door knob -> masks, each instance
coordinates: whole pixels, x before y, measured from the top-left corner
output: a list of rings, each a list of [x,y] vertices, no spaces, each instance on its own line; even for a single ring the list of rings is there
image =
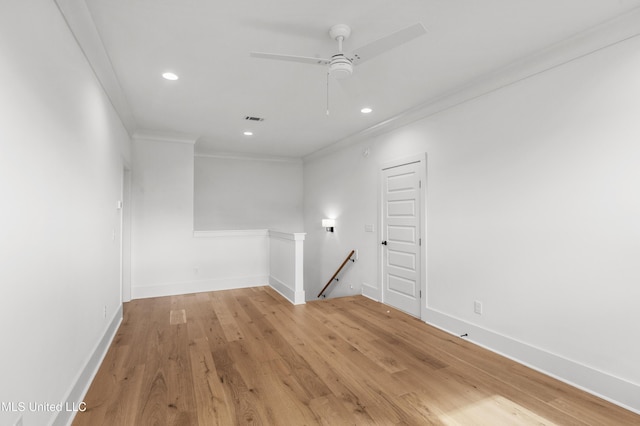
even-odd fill
[[[387,241],[385,240],[384,242],[383,240],[381,244],[386,246],[387,245]]]

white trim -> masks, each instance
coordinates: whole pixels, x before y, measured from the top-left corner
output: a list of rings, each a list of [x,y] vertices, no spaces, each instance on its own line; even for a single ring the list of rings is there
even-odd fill
[[[380,170],[386,170],[391,168],[398,167],[410,164],[418,163],[423,160],[424,155],[418,154],[409,156],[390,161],[380,164]]]
[[[269,285],[276,291],[288,300],[294,305],[305,304],[305,290],[295,291],[289,288],[285,283],[274,277],[270,275],[269,280]]]
[[[112,64],[99,33],[96,28],[92,15],[85,2],[79,2],[75,0],[54,0],[57,6],[75,40],[101,86],[113,106],[115,111],[129,134],[133,132],[137,126],[131,107],[116,75]]]
[[[282,240],[300,241],[304,241],[305,239],[306,233],[291,233],[279,231],[272,230],[268,230],[268,235],[273,238],[284,239]]]
[[[457,336],[468,333],[467,340],[482,347],[506,357],[540,372],[634,412],[640,414],[640,385],[625,380],[536,347],[473,324],[431,308],[427,308],[425,322],[444,331]]]
[[[257,276],[234,277],[226,278],[220,278],[205,280],[168,283],[159,283],[154,285],[134,287],[132,289],[132,298],[137,299],[168,296],[233,289],[265,286],[269,281],[267,274]]]
[[[640,35],[640,6],[627,13],[596,26],[511,63],[506,66],[474,79],[447,92],[442,93],[428,101],[410,108],[399,114],[375,125],[340,140],[303,157],[305,162],[320,158],[357,143],[364,141],[422,119],[436,114],[552,69]]]
[[[297,235],[303,237],[294,241],[294,287],[295,291],[294,304],[305,304],[306,298],[304,288],[304,235],[298,234],[294,234],[294,239]]]
[[[161,142],[183,143],[184,144],[194,145],[198,137],[197,135],[181,133],[159,132],[161,131],[146,130],[137,130],[132,136],[133,139],[144,140],[148,141]]]
[[[120,305],[110,322],[102,337],[97,343],[94,349],[89,356],[85,365],[75,378],[74,383],[64,399],[70,406],[77,406],[82,402],[102,363],[121,323],[123,318],[123,305]],[[76,413],[71,411],[62,410],[57,414],[52,423],[53,426],[60,425],[71,425]]]
[[[215,152],[211,153],[204,153],[196,152],[195,157],[209,158],[224,159],[239,160],[254,161],[277,162],[281,162],[299,164],[303,163],[302,158],[291,157],[273,156],[265,156],[253,155],[238,153]]]
[[[292,257],[289,261],[288,267],[293,268],[293,273],[292,282],[286,283],[273,275],[273,253],[270,240],[270,260],[269,283],[273,288],[294,304],[305,304],[304,277],[304,240],[307,233],[292,233],[270,230],[269,233],[270,239],[285,241],[286,251],[292,250]]]
[[[119,210],[120,218],[120,298],[121,303],[131,301],[132,264],[132,227],[133,223],[132,206],[132,170],[123,164],[122,175],[122,206]]]
[[[362,285],[362,295],[368,298],[377,302],[380,302],[379,297],[378,299],[379,293],[379,289],[368,284],[363,282]]]
[[[208,238],[231,237],[265,237],[269,235],[270,231],[266,229],[257,229],[253,230],[222,230],[200,231],[193,231],[193,238]]]

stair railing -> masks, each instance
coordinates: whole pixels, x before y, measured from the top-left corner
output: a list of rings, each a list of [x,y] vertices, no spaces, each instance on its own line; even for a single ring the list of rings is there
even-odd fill
[[[336,271],[331,278],[320,292],[317,297],[320,298],[331,283],[335,280],[336,281],[340,281],[337,277],[340,272],[343,268],[348,262],[349,261],[355,262],[356,261],[352,258],[355,253],[355,250],[352,250]]]

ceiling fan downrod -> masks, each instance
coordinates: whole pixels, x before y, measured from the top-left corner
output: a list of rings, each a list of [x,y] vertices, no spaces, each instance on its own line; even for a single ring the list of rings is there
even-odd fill
[[[331,58],[329,66],[329,73],[336,78],[340,79],[342,78],[346,78],[352,75],[353,71],[353,67],[352,60],[343,54],[343,41],[347,39],[351,35],[351,30],[349,26],[345,24],[338,24],[333,26],[332,26],[329,32],[330,36],[338,42],[338,53],[334,54]]]

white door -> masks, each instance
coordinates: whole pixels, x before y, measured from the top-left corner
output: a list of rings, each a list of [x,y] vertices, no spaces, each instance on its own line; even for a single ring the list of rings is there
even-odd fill
[[[382,248],[383,302],[417,317],[421,316],[421,273],[420,268],[421,262],[420,255],[421,251],[420,214],[420,162],[416,162],[382,169]]]

